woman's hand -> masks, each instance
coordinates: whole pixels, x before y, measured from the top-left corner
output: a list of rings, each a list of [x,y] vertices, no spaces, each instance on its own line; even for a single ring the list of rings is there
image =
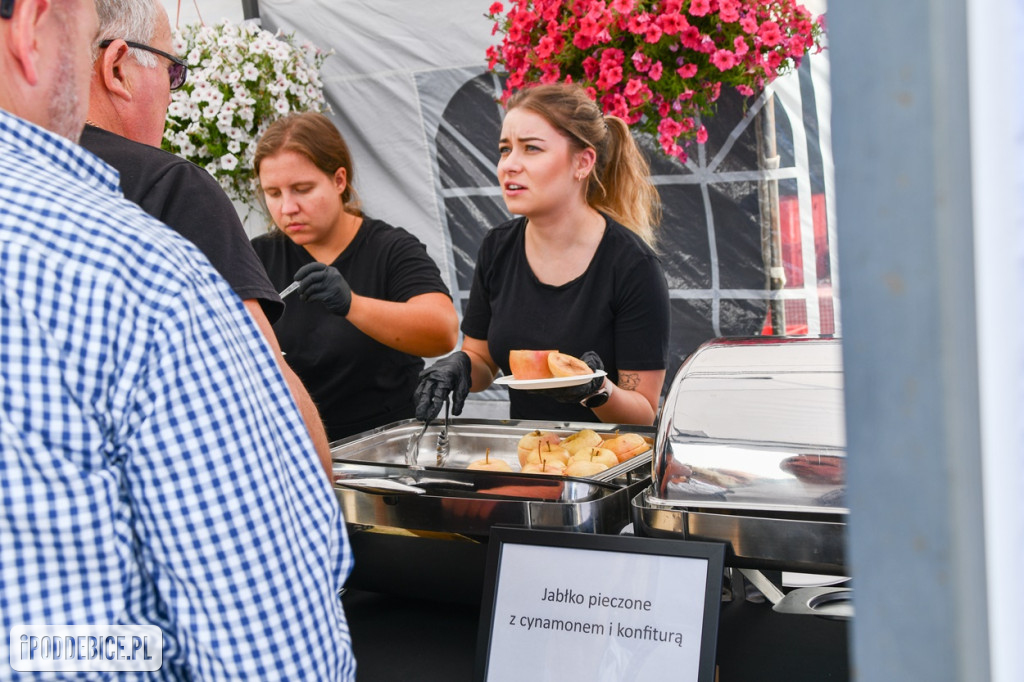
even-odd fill
[[[299,291],[303,301],[320,301],[331,313],[344,317],[348,315],[352,300],[352,294],[349,284],[336,268],[317,262],[302,266],[294,275],[294,280],[300,284]]]
[[[452,399],[452,415],[460,415],[470,389],[472,368],[470,358],[465,352],[457,351],[450,355],[440,359],[420,373],[419,382],[413,396],[417,418],[426,422],[435,419],[450,392]]]
[[[542,395],[563,403],[577,403],[598,391],[604,383],[605,377],[599,376],[583,384],[561,388],[537,390],[527,390],[527,392]],[[604,370],[603,362],[595,351],[586,351],[579,359],[589,366],[592,371]]]

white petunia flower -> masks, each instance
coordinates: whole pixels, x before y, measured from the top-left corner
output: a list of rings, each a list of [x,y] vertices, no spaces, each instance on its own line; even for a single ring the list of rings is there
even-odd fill
[[[324,61],[333,51],[323,51],[288,34],[272,34],[251,21],[238,25],[226,20],[212,26],[190,25],[175,33],[171,41],[175,53],[184,55],[190,70],[188,79],[183,87],[172,94],[162,143],[165,148],[196,163],[212,174],[231,197],[244,203],[251,200],[254,188],[251,166],[255,145],[263,131],[278,117],[296,111],[326,111],[319,71]],[[212,155],[211,148],[219,150],[217,156]]]

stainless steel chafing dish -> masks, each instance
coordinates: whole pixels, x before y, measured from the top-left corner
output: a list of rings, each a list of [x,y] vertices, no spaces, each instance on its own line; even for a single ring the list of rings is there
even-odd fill
[[[848,511],[845,501],[845,440],[841,351],[838,339],[761,337],[738,339],[720,339],[705,343],[682,364],[668,392],[658,424],[650,485],[632,499],[633,521],[637,534],[658,537],[719,541],[727,544],[727,565],[748,569],[771,569],[840,575],[844,574],[844,534]]]
[[[578,478],[509,472],[466,470],[466,465],[490,451],[490,459],[505,459],[518,470],[517,442],[534,429],[566,435],[588,427],[610,438],[616,431],[639,433],[654,442],[654,428],[587,423],[465,419],[452,419],[447,430],[448,452],[443,466],[438,465],[437,446],[443,423],[424,424],[416,420],[400,421],[331,444],[336,492],[345,515],[356,564],[347,585],[359,589],[437,597],[462,601],[479,601],[486,558],[486,544],[492,525],[507,525],[602,534],[617,533],[629,523],[631,497],[650,483],[651,450],[590,478]],[[413,466],[407,462],[407,449],[415,442]]]

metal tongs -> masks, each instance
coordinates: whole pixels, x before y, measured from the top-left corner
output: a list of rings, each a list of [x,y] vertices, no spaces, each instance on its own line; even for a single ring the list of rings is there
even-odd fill
[[[449,414],[450,403],[448,398],[445,398],[445,415],[441,430],[438,436],[436,447],[436,460],[437,466],[441,467],[445,466],[449,453],[449,444],[448,431],[450,419]]]
[[[449,449],[448,430],[450,418],[449,415],[450,403],[448,397],[445,400],[445,415],[441,431],[438,437],[436,446],[437,466],[444,466],[447,460]],[[412,468],[421,468],[418,464],[419,445],[424,434],[430,425],[430,420],[424,422],[423,426],[415,438],[410,440],[406,454],[406,464]]]

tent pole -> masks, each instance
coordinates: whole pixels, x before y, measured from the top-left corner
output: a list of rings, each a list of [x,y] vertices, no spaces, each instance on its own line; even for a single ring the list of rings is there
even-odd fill
[[[246,20],[259,18],[259,11],[258,0],[242,0],[243,18]]]
[[[770,291],[777,292],[785,288],[786,281],[782,255],[779,210],[778,181],[774,178],[762,177],[759,183],[761,226],[762,256],[766,267],[767,283]],[[762,171],[778,170],[780,162],[777,152],[775,128],[774,95],[769,92],[764,106],[758,114],[760,125],[756,126],[759,161]],[[786,335],[786,317],[784,299],[773,296],[770,301],[772,335]]]

